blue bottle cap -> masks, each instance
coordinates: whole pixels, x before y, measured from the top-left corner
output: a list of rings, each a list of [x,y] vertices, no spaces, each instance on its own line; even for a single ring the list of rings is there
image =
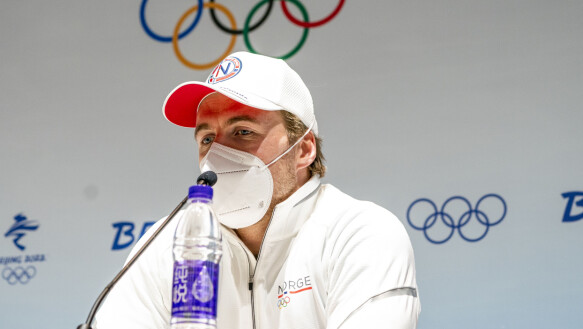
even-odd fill
[[[195,198],[202,198],[212,200],[213,194],[213,190],[211,186],[203,185],[194,185],[189,188],[189,197],[190,199]]]

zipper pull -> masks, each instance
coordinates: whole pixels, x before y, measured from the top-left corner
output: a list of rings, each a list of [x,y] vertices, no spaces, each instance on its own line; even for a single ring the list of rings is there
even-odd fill
[[[248,285],[249,290],[252,291],[253,289],[253,280],[254,279],[250,278]]]

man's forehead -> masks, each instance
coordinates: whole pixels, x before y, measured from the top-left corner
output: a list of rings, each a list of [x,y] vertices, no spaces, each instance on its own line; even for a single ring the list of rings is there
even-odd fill
[[[248,106],[238,102],[228,97],[216,92],[213,92],[205,97],[199,104],[196,115],[198,124],[199,119],[203,120],[207,117],[215,117],[219,116],[226,119],[233,116],[246,116],[253,118],[268,115],[271,111],[267,111]]]

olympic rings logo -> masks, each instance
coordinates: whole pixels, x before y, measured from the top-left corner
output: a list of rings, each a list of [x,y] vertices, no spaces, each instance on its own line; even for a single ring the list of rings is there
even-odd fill
[[[33,266],[29,266],[25,268],[19,266],[13,269],[9,267],[5,267],[2,273],[2,278],[8,282],[9,284],[14,285],[19,282],[22,284],[28,283],[36,274],[36,268]]]
[[[444,243],[450,239],[456,230],[463,239],[469,242],[476,242],[484,238],[488,232],[490,227],[498,224],[505,218],[507,210],[506,204],[503,198],[496,194],[487,194],[480,198],[473,209],[469,201],[465,198],[460,196],[455,196],[446,200],[439,211],[436,206],[431,200],[424,198],[419,199],[413,202],[409,207],[407,211],[407,221],[414,229],[422,231],[429,242],[436,244],[440,244]],[[502,207],[502,211],[499,217],[495,217],[493,221],[484,211],[480,210],[480,205],[487,199],[498,201]],[[419,213],[418,207],[424,203],[428,204],[431,209],[430,214],[425,217],[421,217],[413,216],[424,221],[422,225],[414,225],[411,212],[414,207]],[[475,223],[480,224],[484,227],[483,232],[476,237],[468,237],[468,234],[463,232],[462,228],[470,223],[473,217],[477,220]],[[449,232],[445,238],[440,239],[432,238],[429,234],[429,230],[437,226],[439,218],[440,220]],[[446,211],[446,207],[456,201],[461,202],[462,211],[455,214],[460,216],[455,221],[453,209]]]
[[[288,306],[287,305],[290,303],[290,298],[287,296],[284,297],[279,299],[278,298],[277,305],[279,309],[281,309]]]
[[[224,57],[231,53],[234,47],[237,35],[242,35],[246,46],[249,51],[253,53],[258,53],[252,45],[250,39],[250,33],[254,31],[266,21],[272,10],[274,0],[262,0],[253,7],[247,16],[243,25],[242,29],[238,29],[233,14],[224,6],[212,0],[204,4],[202,0],[198,0],[198,4],[187,10],[178,20],[171,36],[163,36],[156,33],[149,27],[145,17],[146,7],[148,0],[142,0],[140,8],[140,21],[143,28],[147,35],[157,41],[165,43],[172,43],[173,49],[177,57],[181,63],[190,68],[198,70],[203,70],[212,68],[219,64]],[[177,42],[192,32],[199,22],[204,8],[209,9],[213,23],[222,31],[231,35],[230,41],[225,52],[216,59],[208,63],[196,63],[189,60],[183,55]],[[309,29],[321,26],[327,23],[337,16],[344,4],[345,0],[340,0],[335,9],[327,16],[317,21],[310,21],[308,14],[305,8],[299,0],[280,0],[282,10],[287,19],[295,25],[303,28],[303,33],[299,42],[292,50],[277,58],[287,59],[296,54],[303,46],[308,36]],[[290,2],[299,9],[302,15],[302,20],[297,19],[289,12],[286,2]],[[253,25],[251,22],[256,12],[266,4],[267,8],[262,16]],[[225,26],[219,20],[216,14],[217,10],[221,12],[227,17],[230,27]],[[185,20],[196,11],[194,20],[182,31],[182,26]]]

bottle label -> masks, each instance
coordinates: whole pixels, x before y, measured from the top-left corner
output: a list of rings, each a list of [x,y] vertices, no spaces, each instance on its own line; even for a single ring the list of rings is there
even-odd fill
[[[172,318],[179,318],[188,322],[198,322],[207,323],[216,320],[217,308],[218,287],[219,265],[210,261],[192,260],[174,261],[174,273],[172,295]]]

